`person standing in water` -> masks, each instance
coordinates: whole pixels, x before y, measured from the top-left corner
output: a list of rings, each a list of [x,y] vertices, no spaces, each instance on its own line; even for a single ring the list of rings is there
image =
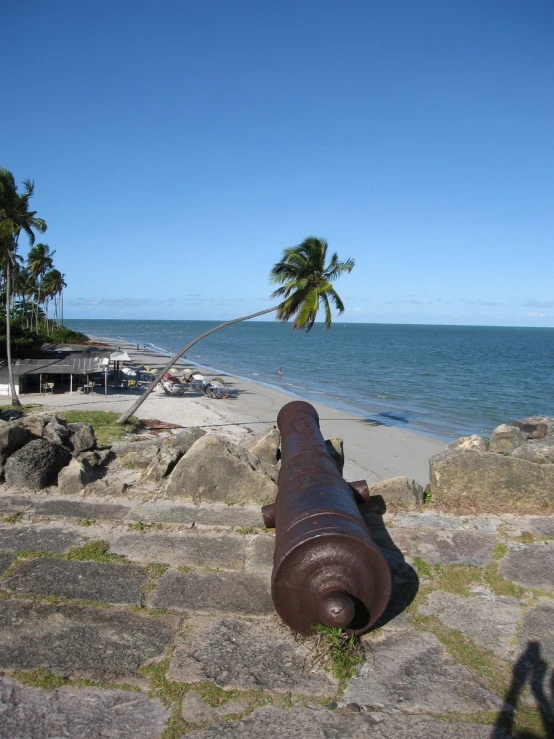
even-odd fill
[[[282,367],[279,367],[278,371],[277,369],[277,373],[280,377],[283,373]]]

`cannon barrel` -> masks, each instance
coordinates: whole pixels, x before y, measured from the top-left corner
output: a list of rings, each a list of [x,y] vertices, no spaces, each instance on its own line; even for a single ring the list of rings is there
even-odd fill
[[[307,635],[316,625],[343,628],[357,634],[363,634],[377,621],[387,606],[391,592],[391,575],[388,563],[372,540],[357,507],[356,499],[363,488],[362,480],[351,487],[343,478],[329,453],[319,428],[319,417],[314,407],[304,401],[294,401],[285,405],[278,414],[277,423],[281,433],[281,465],[278,481],[278,494],[273,511],[265,510],[263,515],[270,524],[274,513],[276,537],[272,578],[272,598],[277,613],[293,630]]]

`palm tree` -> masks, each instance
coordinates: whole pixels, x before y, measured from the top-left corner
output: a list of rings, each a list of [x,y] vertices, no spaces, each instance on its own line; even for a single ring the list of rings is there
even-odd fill
[[[64,276],[58,269],[52,269],[45,273],[42,280],[43,292],[46,305],[46,321],[48,314],[48,301],[52,298],[54,301],[54,320],[58,328],[60,327],[59,306],[60,297],[64,289],[67,285],[64,280]]]
[[[53,265],[53,256],[56,252],[50,250],[48,244],[38,243],[31,248],[27,257],[27,265],[30,275],[35,279],[37,286],[37,305],[41,304],[41,292],[43,292],[43,287],[42,282],[47,271],[52,269]],[[36,326],[37,334],[39,329],[38,313],[37,311]],[[46,321],[46,328],[48,329],[47,307],[45,305]]]
[[[341,262],[335,252],[327,265],[326,260],[328,245],[325,240],[310,236],[299,245],[284,250],[281,260],[275,264],[270,273],[270,281],[281,286],[272,293],[271,297],[283,297],[283,301],[277,305],[256,313],[222,323],[198,336],[188,344],[167,363],[147,389],[137,400],[117,421],[121,424],[125,423],[147,398],[161,379],[178,360],[184,354],[200,340],[224,327],[272,312],[277,311],[276,318],[284,323],[294,316],[293,329],[309,332],[312,328],[321,305],[325,311],[325,329],[331,328],[332,318],[330,304],[330,300],[340,315],[344,310],[344,305],[332,285],[344,272],[350,273],[355,265],[354,260],[350,258]]]
[[[34,193],[34,183],[28,179],[23,181],[24,191],[21,195],[17,188],[13,174],[7,170],[0,167],[0,258],[4,269],[6,292],[6,343],[9,380],[12,397],[12,405],[17,406],[21,405],[16,393],[14,384],[11,358],[10,331],[10,267],[14,260],[21,231],[25,231],[32,247],[35,240],[34,230],[42,234],[47,228],[46,222],[36,216],[36,212],[29,210],[29,201]]]

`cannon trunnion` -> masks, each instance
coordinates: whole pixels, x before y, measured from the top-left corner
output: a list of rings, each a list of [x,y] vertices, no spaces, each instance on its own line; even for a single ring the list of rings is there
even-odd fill
[[[264,508],[265,525],[275,523],[276,539],[272,580],[272,598],[276,611],[290,628],[306,635],[318,624],[345,629],[357,634],[365,633],[379,618],[387,606],[391,592],[391,575],[388,563],[372,540],[357,507],[356,499],[360,499],[360,485],[351,486],[343,478],[328,451],[319,427],[319,417],[314,407],[304,401],[294,401],[285,405],[278,414],[277,423],[281,433],[281,465],[278,481],[278,494],[275,504]]]

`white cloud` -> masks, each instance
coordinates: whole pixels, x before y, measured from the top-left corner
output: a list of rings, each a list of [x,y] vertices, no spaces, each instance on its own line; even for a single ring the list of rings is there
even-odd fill
[[[544,314],[540,312],[536,311],[534,312],[529,312],[525,315],[529,318],[535,319],[539,319],[544,318]]]

